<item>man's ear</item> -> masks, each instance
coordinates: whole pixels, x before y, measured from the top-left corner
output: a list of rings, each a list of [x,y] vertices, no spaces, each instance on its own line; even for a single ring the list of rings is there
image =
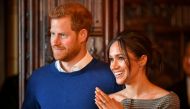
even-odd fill
[[[139,62],[140,66],[145,66],[147,63],[147,59],[148,61],[147,55],[142,55],[140,58]]]
[[[85,29],[83,29],[79,31],[78,36],[78,40],[80,40],[80,42],[86,42],[87,40],[88,35],[88,31]]]

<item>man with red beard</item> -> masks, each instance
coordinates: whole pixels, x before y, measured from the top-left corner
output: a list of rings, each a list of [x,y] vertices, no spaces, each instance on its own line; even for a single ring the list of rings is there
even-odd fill
[[[99,87],[107,93],[112,93],[120,90],[120,86],[116,85],[115,79],[109,68],[109,65],[94,58],[90,54],[87,50],[86,45],[92,23],[92,16],[86,8],[80,4],[76,3],[67,4],[61,5],[52,10],[49,15],[51,19],[51,26],[50,30],[51,36],[50,41],[54,57],[56,61],[48,65],[42,67],[34,71],[28,81],[25,98],[22,109],[97,109],[94,99],[95,91],[95,87]]]

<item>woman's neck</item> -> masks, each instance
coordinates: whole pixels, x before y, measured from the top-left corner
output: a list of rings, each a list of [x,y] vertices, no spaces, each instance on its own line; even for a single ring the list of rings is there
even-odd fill
[[[148,95],[146,94],[151,94],[149,93],[153,91],[151,90],[155,87],[157,87],[149,81],[144,72],[144,75],[142,72],[142,75],[138,75],[138,77],[134,80],[132,80],[134,81],[130,83],[132,84],[128,84],[124,85],[126,86],[126,89],[123,90],[125,90],[124,93],[126,94],[127,98],[131,98],[136,99],[144,98],[144,97]]]

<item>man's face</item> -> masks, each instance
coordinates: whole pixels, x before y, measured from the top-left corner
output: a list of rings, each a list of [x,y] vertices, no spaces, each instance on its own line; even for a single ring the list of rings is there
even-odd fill
[[[51,37],[50,41],[53,53],[53,55],[56,60],[65,61],[65,62],[72,61],[73,58],[77,56],[77,54],[79,54],[81,47],[80,43],[79,42],[78,36],[77,36],[76,32],[71,29],[71,21],[70,17],[60,17],[62,18],[52,19],[51,22],[51,27],[50,31],[51,33]]]

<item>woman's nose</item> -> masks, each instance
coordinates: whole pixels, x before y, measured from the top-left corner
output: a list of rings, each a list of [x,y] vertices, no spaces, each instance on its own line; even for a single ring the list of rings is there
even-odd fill
[[[119,67],[117,60],[113,60],[111,63],[110,67],[112,68],[110,69],[118,69]]]

